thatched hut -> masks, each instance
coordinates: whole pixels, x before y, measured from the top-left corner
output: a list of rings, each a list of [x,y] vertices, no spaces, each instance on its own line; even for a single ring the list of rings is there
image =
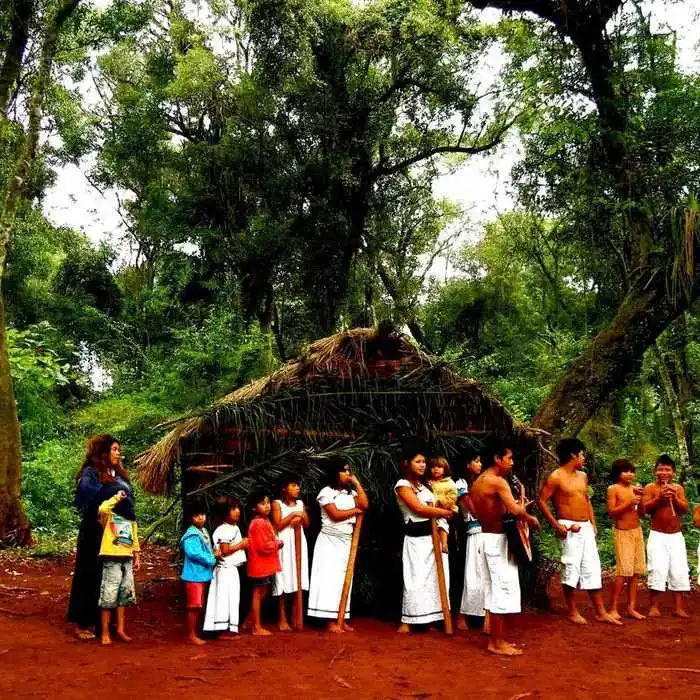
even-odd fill
[[[487,395],[477,382],[457,376],[446,364],[424,353],[403,334],[360,327],[314,342],[302,356],[269,375],[222,397],[206,411],[171,423],[171,431],[137,460],[142,484],[149,491],[162,494],[172,492],[178,483],[182,494],[202,493],[212,497],[222,492],[243,496],[255,481],[271,485],[282,471],[292,468],[304,476],[304,492],[313,503],[319,462],[331,454],[345,456],[367,485],[373,505],[366,523],[366,541],[360,561],[355,595],[375,610],[385,597],[377,581],[372,581],[371,570],[391,571],[393,562],[400,582],[399,550],[400,546],[399,522],[392,487],[397,477],[395,454],[403,438],[420,435],[436,454],[443,454],[455,464],[466,449],[479,446],[485,437],[495,434],[509,439],[515,445],[519,477],[528,483],[536,482],[540,463],[540,449],[537,434],[513,419],[500,403]],[[392,576],[381,576],[386,585]]]

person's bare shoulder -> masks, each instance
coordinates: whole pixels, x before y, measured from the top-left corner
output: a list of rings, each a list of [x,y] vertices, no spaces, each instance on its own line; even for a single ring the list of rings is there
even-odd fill
[[[618,489],[618,485],[616,484],[611,484],[607,489],[607,491],[608,495],[612,495],[617,493]]]

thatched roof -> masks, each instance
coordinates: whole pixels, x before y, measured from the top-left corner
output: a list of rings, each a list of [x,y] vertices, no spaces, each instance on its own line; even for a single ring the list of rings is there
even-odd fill
[[[354,442],[373,443],[370,433],[376,429],[388,435],[420,433],[429,438],[476,434],[491,432],[531,438],[535,435],[528,427],[515,421],[500,403],[486,394],[477,382],[460,377],[439,360],[424,353],[408,338],[399,334],[381,336],[373,328],[357,328],[319,340],[310,345],[303,355],[274,372],[220,398],[207,411],[164,424],[172,429],[157,443],[137,458],[141,483],[149,492],[164,493],[172,487],[174,470],[182,454],[196,450],[200,442],[215,441],[221,433],[226,433],[229,446],[216,448],[228,455],[226,464],[210,464],[211,472],[242,465],[242,453],[257,452],[259,457],[293,437],[313,446]]]

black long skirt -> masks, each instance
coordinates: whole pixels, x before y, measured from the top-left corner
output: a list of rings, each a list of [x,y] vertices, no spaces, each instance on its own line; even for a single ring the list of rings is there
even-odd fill
[[[94,628],[99,634],[99,610],[98,606],[102,567],[99,557],[99,552],[103,530],[95,517],[84,517],[79,528],[76,551],[76,557],[67,616],[68,621],[75,623],[82,628]]]

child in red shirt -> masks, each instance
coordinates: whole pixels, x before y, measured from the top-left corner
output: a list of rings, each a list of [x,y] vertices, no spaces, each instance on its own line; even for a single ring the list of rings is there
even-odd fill
[[[279,555],[279,550],[284,544],[277,538],[274,529],[269,519],[271,507],[269,496],[262,490],[256,490],[251,493],[248,503],[252,518],[248,531],[249,544],[247,566],[248,575],[252,584],[252,600],[251,605],[252,627],[252,634],[261,636],[272,635],[270,631],[262,627],[261,620],[261,606],[262,602],[269,592],[276,573],[282,570]]]

